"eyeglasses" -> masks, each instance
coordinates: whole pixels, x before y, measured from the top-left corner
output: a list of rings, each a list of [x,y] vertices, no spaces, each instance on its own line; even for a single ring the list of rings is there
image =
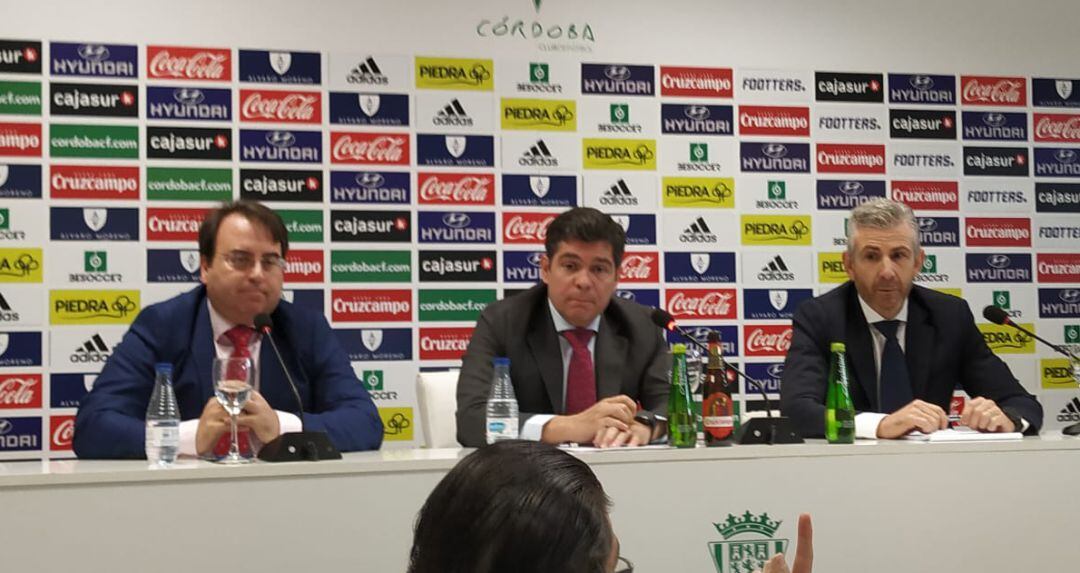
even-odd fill
[[[222,255],[222,257],[229,266],[235,270],[243,272],[251,270],[254,267],[256,259],[255,255],[249,252],[236,250]],[[268,272],[284,268],[285,264],[285,260],[281,255],[274,253],[263,255],[258,259],[263,269]]]
[[[624,557],[620,555],[618,558],[617,565],[615,573],[633,573],[634,569],[633,563]]]

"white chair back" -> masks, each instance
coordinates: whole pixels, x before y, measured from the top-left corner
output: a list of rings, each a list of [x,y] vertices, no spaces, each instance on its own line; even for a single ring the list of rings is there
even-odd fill
[[[417,396],[425,448],[449,448],[460,447],[456,437],[456,387],[460,370],[453,370],[430,372],[419,372],[417,376]]]

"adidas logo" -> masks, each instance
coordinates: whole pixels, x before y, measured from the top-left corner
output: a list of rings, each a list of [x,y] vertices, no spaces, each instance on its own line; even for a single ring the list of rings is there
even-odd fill
[[[519,164],[526,167],[558,167],[559,163],[543,140],[538,140],[535,144],[526,151],[518,160]]]
[[[109,358],[111,351],[99,334],[96,334],[74,351],[70,358],[71,362],[77,363],[104,362]]]
[[[703,217],[698,217],[691,225],[687,227],[679,238],[679,242],[692,243],[716,243],[718,240],[709,227]]]
[[[1080,398],[1073,397],[1071,401],[1061,410],[1057,417],[1057,421],[1062,422],[1080,422]]]
[[[375,85],[388,85],[389,79],[384,75],[374,59],[370,56],[352,69],[346,79],[348,83],[356,84]]]
[[[790,271],[788,267],[780,255],[776,255],[773,259],[768,262],[759,272],[757,276],[758,280],[763,282],[774,281],[794,281],[795,277],[794,273]]]
[[[472,127],[474,123],[472,118],[469,117],[463,106],[456,97],[433,117],[432,124],[440,126],[467,127]]]
[[[617,182],[605,191],[600,198],[599,202],[603,205],[630,206],[638,206],[638,201],[631,191],[624,179],[620,178]]]
[[[19,320],[19,313],[12,311],[12,308],[0,292],[0,322],[14,322]]]

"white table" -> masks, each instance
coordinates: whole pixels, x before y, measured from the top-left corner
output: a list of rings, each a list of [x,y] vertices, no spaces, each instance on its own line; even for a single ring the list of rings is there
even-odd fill
[[[830,573],[853,571],[893,572],[1074,570],[1080,560],[1075,531],[1080,509],[1080,440],[1048,436],[1016,442],[945,444],[859,442],[854,445],[757,446],[684,450],[635,450],[578,453],[595,470],[614,502],[613,518],[624,552],[644,572],[716,572],[709,543],[725,541],[714,525],[747,511],[783,521],[771,538],[795,540],[795,516],[810,511],[815,525],[816,571]],[[3,570],[16,572],[223,571],[404,571],[416,513],[435,484],[468,451],[456,450],[394,450],[346,455],[344,461],[231,467],[185,460],[169,471],[147,471],[145,462],[69,461],[0,463],[0,562]],[[731,542],[756,537],[750,534],[731,538]]]

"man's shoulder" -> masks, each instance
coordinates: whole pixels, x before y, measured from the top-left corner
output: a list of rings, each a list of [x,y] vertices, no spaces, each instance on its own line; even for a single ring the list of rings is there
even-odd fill
[[[650,330],[658,328],[653,322],[651,316],[653,309],[636,302],[623,299],[614,296],[603,314],[610,321],[616,321],[632,330]]]
[[[941,317],[952,319],[963,316],[971,315],[967,301],[959,297],[917,285],[913,285],[910,298],[925,307],[931,316],[936,318]]]
[[[808,313],[815,314],[823,313],[832,318],[843,317],[846,312],[851,291],[855,286],[849,281],[815,297],[802,302],[795,311],[805,317]]]

